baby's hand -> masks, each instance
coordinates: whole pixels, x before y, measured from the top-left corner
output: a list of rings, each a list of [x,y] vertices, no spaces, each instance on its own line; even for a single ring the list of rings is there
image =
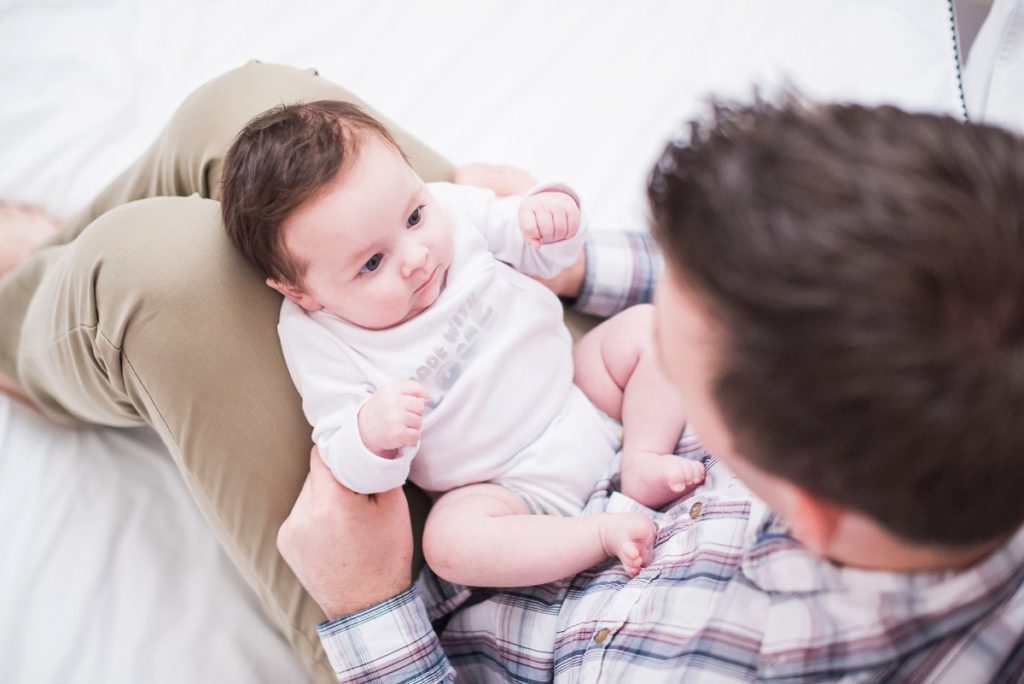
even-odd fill
[[[402,447],[415,444],[420,438],[423,412],[428,398],[427,390],[419,382],[408,380],[385,385],[379,388],[362,407],[357,417],[360,435],[366,447],[381,457],[391,458],[395,456],[398,449]]]
[[[538,248],[543,244],[562,241],[575,236],[579,229],[581,212],[575,200],[563,192],[551,191],[536,194],[525,198],[520,205],[519,216],[520,227],[526,239],[534,248]]]

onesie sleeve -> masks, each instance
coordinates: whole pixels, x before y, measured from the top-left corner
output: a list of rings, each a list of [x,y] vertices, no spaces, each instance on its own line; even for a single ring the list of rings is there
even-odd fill
[[[491,252],[500,260],[529,275],[550,278],[574,263],[582,250],[589,227],[589,220],[578,194],[567,185],[559,183],[548,183],[535,186],[521,197],[515,196],[498,199],[492,191],[480,188],[447,184],[436,184],[439,191],[449,198],[458,210],[463,213],[485,238]],[[569,195],[581,209],[580,225],[576,235],[569,239],[535,248],[526,241],[519,226],[519,207],[524,198],[544,192],[559,192]]]
[[[412,460],[418,448],[418,444],[401,449],[395,458],[383,458],[368,450],[359,433],[357,419],[359,409],[376,389],[360,374],[348,358],[342,343],[292,302],[284,301],[278,331],[285,360],[293,382],[302,398],[303,411],[313,428],[312,437],[325,463],[339,482],[357,493],[368,494],[383,492],[402,485],[408,477]]]

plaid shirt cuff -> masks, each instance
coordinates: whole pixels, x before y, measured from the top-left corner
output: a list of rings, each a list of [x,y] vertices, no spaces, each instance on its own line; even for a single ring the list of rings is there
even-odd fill
[[[586,267],[580,294],[573,305],[577,311],[606,318],[632,305],[652,302],[654,289],[662,274],[663,262],[652,237],[647,233],[636,231],[602,231],[592,230],[585,245]]]
[[[412,587],[400,594],[353,614],[320,624],[318,630],[325,651],[339,681],[350,682],[395,681],[423,683],[453,681],[454,673],[446,658],[428,618],[424,604]]]

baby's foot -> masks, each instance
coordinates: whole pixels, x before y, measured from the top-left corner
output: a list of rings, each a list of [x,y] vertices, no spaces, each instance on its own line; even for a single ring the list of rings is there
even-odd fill
[[[649,452],[634,452],[624,455],[621,479],[623,493],[649,508],[658,509],[695,488],[705,480],[705,468],[700,462],[670,454],[660,454]]]
[[[629,577],[635,577],[652,559],[654,541],[657,531],[655,524],[647,517],[638,513],[604,513],[600,533],[601,539],[605,552],[610,556],[616,556],[622,563]]]
[[[17,267],[37,248],[55,233],[60,223],[38,206],[0,201],[0,276]]]

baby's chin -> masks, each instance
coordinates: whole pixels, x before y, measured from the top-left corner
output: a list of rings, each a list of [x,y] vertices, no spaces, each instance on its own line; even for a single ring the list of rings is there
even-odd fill
[[[444,283],[441,283],[440,287],[432,294],[429,301],[421,304],[413,309],[410,313],[404,320],[407,321],[416,317],[429,310],[439,300],[444,288]],[[433,284],[431,287],[435,287]]]
[[[439,273],[436,277],[436,282],[430,284],[427,291],[423,294],[428,294],[430,298],[428,302],[422,303],[418,306],[413,308],[407,316],[397,324],[403,323],[413,319],[431,308],[439,299],[447,284],[448,271],[448,267],[444,267],[443,273]]]

